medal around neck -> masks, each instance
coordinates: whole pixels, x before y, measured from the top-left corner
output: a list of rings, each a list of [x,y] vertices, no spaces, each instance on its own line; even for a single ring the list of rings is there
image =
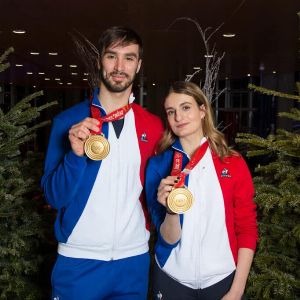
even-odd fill
[[[191,192],[186,188],[182,187],[178,188],[176,188],[171,191],[167,199],[167,205],[169,209],[173,212],[178,214],[187,212],[191,207],[193,203],[193,196]]]
[[[101,135],[92,135],[90,136],[89,136],[84,145],[84,150],[86,155],[91,159],[96,161],[103,160],[109,153],[110,149],[110,145],[107,139]]]

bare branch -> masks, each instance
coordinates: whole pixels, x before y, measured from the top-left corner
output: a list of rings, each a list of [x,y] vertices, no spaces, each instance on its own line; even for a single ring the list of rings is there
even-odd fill
[[[79,31],[75,30],[74,33],[69,33],[76,47],[77,54],[78,54],[81,60],[84,64],[88,73],[88,82],[91,88],[96,88],[99,84],[99,66],[98,68],[100,54],[96,46],[91,42],[82,34]]]
[[[197,21],[191,18],[187,17],[181,17],[175,19],[168,27],[169,30],[176,22],[183,21],[187,21],[193,23],[196,27],[201,36],[202,40],[204,44],[206,54],[205,55],[205,79],[203,87],[200,83],[200,86],[210,102],[216,101],[215,97],[216,95],[216,86],[219,69],[221,62],[224,57],[225,53],[219,56],[218,55],[215,44],[213,46],[211,51],[209,42],[212,37],[224,24],[224,22],[220,25],[214,30],[210,27],[203,30],[200,25]],[[199,71],[199,69],[190,76],[187,76],[186,81],[190,81]]]

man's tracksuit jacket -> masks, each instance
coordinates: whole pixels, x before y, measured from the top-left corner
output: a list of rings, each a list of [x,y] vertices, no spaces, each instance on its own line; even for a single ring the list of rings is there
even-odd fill
[[[53,122],[45,164],[45,170],[42,180],[42,184],[48,203],[58,211],[55,226],[55,234],[59,243],[58,250],[59,254],[69,257],[78,258],[94,259],[106,261],[120,259],[142,254],[148,252],[149,222],[143,197],[144,174],[147,159],[154,153],[155,146],[162,133],[162,125],[160,119],[133,103],[131,108],[124,118],[124,125],[118,139],[111,123],[104,123],[102,130],[110,144],[110,154],[102,161],[93,161],[85,156],[79,157],[71,150],[68,138],[68,130],[75,124],[90,116],[90,103],[100,109],[103,116],[105,113],[98,100],[96,91],[92,100],[87,100],[74,106],[55,117]],[[135,97],[130,96],[129,102],[133,101]]]

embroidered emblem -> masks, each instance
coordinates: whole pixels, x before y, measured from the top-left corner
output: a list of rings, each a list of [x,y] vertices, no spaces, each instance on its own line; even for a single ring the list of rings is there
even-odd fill
[[[224,168],[221,173],[221,177],[224,177],[231,178],[231,174],[230,176],[228,169]]]
[[[162,296],[162,292],[161,294],[160,290],[156,296],[158,300],[162,300],[163,299]]]
[[[59,296],[57,296],[52,299],[54,300],[59,300]]]
[[[146,133],[143,133],[141,136],[141,141],[146,142],[148,142]]]

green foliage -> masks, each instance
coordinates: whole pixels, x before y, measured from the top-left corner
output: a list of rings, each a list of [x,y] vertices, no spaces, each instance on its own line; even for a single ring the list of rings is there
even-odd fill
[[[260,238],[252,269],[249,276],[247,292],[250,299],[286,299],[291,300],[300,298],[300,268],[299,257],[300,235],[300,186],[299,182],[300,176],[300,137],[298,132],[289,132],[283,129],[278,129],[275,135],[271,135],[265,139],[252,134],[238,134],[236,141],[239,143],[247,144],[250,149],[247,154],[250,157],[255,157],[265,163],[258,164],[255,170],[254,182],[256,190],[255,200],[257,204],[258,210],[259,232]],[[292,109],[289,113],[280,113],[281,116],[290,118],[296,121],[299,120],[300,111],[296,109]]]
[[[1,72],[7,69],[7,67],[8,69],[10,65],[9,63],[5,63],[6,58],[7,60],[8,55],[14,51],[14,50],[12,47],[8,49],[0,56],[0,72]]]
[[[25,150],[27,143],[35,137],[37,129],[49,122],[44,122],[37,124],[32,123],[40,116],[40,111],[55,103],[54,102],[37,107],[32,106],[31,101],[42,95],[42,92],[37,92],[20,101],[5,114],[0,108],[0,238],[0,299],[42,299],[43,292],[38,285],[38,272],[43,259],[40,254],[41,243],[45,238],[43,228],[43,220],[42,216],[43,206],[43,202],[38,196],[40,192],[39,187],[39,173],[41,169],[38,163],[37,155]],[[2,62],[12,50],[10,50],[0,57],[0,70],[4,70],[7,65]],[[21,146],[24,148],[21,152]]]

